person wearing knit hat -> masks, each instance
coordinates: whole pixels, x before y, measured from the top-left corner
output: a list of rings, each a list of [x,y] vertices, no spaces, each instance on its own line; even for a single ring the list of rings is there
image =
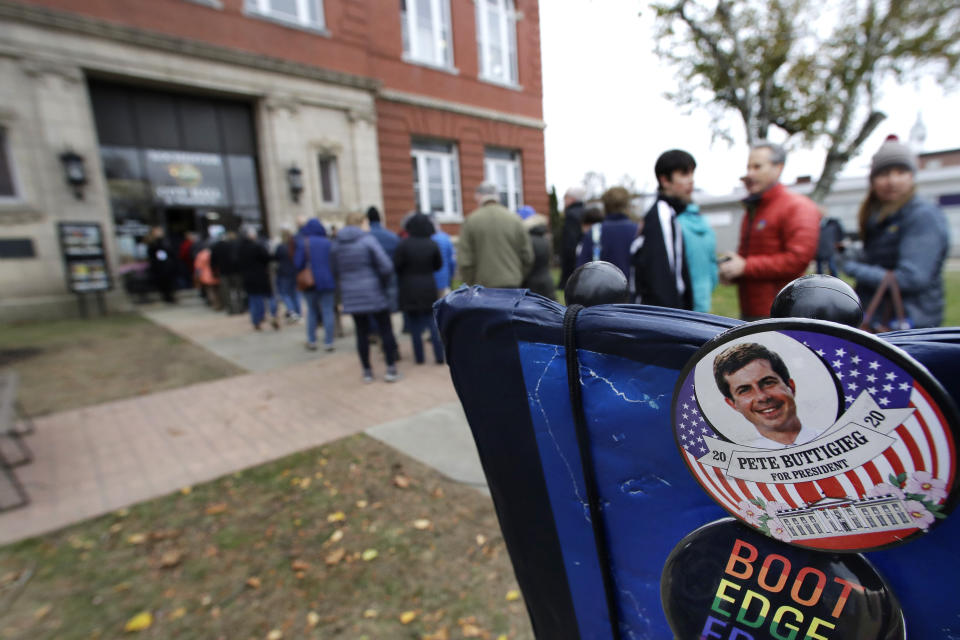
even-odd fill
[[[895,328],[940,326],[943,317],[944,295],[942,271],[949,247],[949,228],[944,214],[937,206],[917,195],[915,186],[916,158],[912,151],[895,136],[888,136],[872,159],[869,193],[859,209],[858,221],[863,247],[861,254],[848,256],[842,265],[843,271],[856,279],[856,290],[865,308],[869,306],[886,274],[892,272],[900,289],[907,323],[905,327],[890,323],[897,319],[889,294],[883,299],[878,311],[871,320],[875,328],[891,326]]]

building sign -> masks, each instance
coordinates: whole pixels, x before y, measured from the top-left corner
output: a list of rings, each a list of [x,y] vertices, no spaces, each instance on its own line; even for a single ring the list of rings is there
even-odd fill
[[[61,249],[67,273],[67,284],[71,292],[80,293],[92,291],[101,291],[111,289],[112,285],[104,247],[102,231],[99,223],[73,222],[61,222],[58,226]]]
[[[168,206],[222,206],[228,203],[225,172],[222,158],[219,154],[147,149],[145,151],[147,174],[151,184],[154,198]]]
[[[892,546],[932,528],[951,511],[956,500],[958,419],[953,403],[929,373],[904,352],[869,334],[830,323],[774,320],[739,327],[717,337],[699,350],[680,376],[674,396],[672,423],[678,446],[695,478],[713,499],[741,521],[770,536],[789,543],[826,550],[860,550]]]
[[[730,519],[714,522],[698,529],[683,539],[668,557],[661,578],[661,599],[668,622],[676,638],[759,640],[763,638],[826,640],[902,640],[906,637],[904,616],[893,590],[865,557],[859,554],[831,554],[796,548],[759,534]]]

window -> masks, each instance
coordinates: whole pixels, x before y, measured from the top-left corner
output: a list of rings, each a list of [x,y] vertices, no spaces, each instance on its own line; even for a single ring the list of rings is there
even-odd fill
[[[7,132],[6,128],[0,126],[0,199],[12,199],[17,197],[16,187],[15,183]]]
[[[284,22],[315,29],[324,29],[324,24],[322,0],[246,0],[246,8],[248,12],[253,13]]]
[[[405,57],[413,61],[444,67],[453,67],[453,58],[449,0],[401,0],[403,47]]]
[[[319,176],[321,200],[324,204],[335,205],[339,203],[339,192],[337,166],[336,157],[322,154],[318,158]]]
[[[514,85],[518,84],[517,69],[516,17],[513,0],[476,0],[479,56],[481,78],[501,83]]]
[[[412,146],[411,151],[414,181],[414,201],[419,211],[435,213],[440,222],[462,220],[458,159],[454,145],[442,143],[416,142]]]
[[[522,189],[522,176],[519,153],[514,151],[488,148],[485,152],[485,181],[494,183],[498,189],[500,204],[515,212],[523,204]]]

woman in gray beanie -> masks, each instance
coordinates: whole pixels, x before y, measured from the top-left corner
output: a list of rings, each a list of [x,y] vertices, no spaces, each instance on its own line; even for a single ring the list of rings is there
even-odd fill
[[[943,212],[932,203],[917,196],[915,186],[916,159],[912,151],[895,136],[888,136],[872,159],[869,193],[859,210],[859,227],[863,245],[862,256],[850,256],[842,265],[844,271],[856,279],[856,290],[866,309],[888,271],[893,273],[901,291],[908,327],[933,327],[941,325],[944,308],[944,293],[942,270],[949,246],[949,229]],[[874,317],[874,323],[886,325],[896,317],[888,296]]]

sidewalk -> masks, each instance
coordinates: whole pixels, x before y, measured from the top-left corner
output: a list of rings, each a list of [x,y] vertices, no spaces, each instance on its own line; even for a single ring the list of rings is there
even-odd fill
[[[51,415],[36,420],[36,434],[27,438],[36,460],[16,470],[32,499],[29,506],[0,514],[0,545],[26,538],[299,451],[366,430],[369,434],[460,481],[483,489],[483,473],[445,365],[413,365],[407,336],[402,338],[401,382],[384,384],[382,357],[375,349],[373,355],[378,381],[363,385],[351,335],[338,340],[336,353],[305,352],[303,325],[285,327],[280,331],[252,332],[246,316],[227,317],[190,303],[168,308],[158,306],[143,310],[150,319],[253,372],[244,375]]]

